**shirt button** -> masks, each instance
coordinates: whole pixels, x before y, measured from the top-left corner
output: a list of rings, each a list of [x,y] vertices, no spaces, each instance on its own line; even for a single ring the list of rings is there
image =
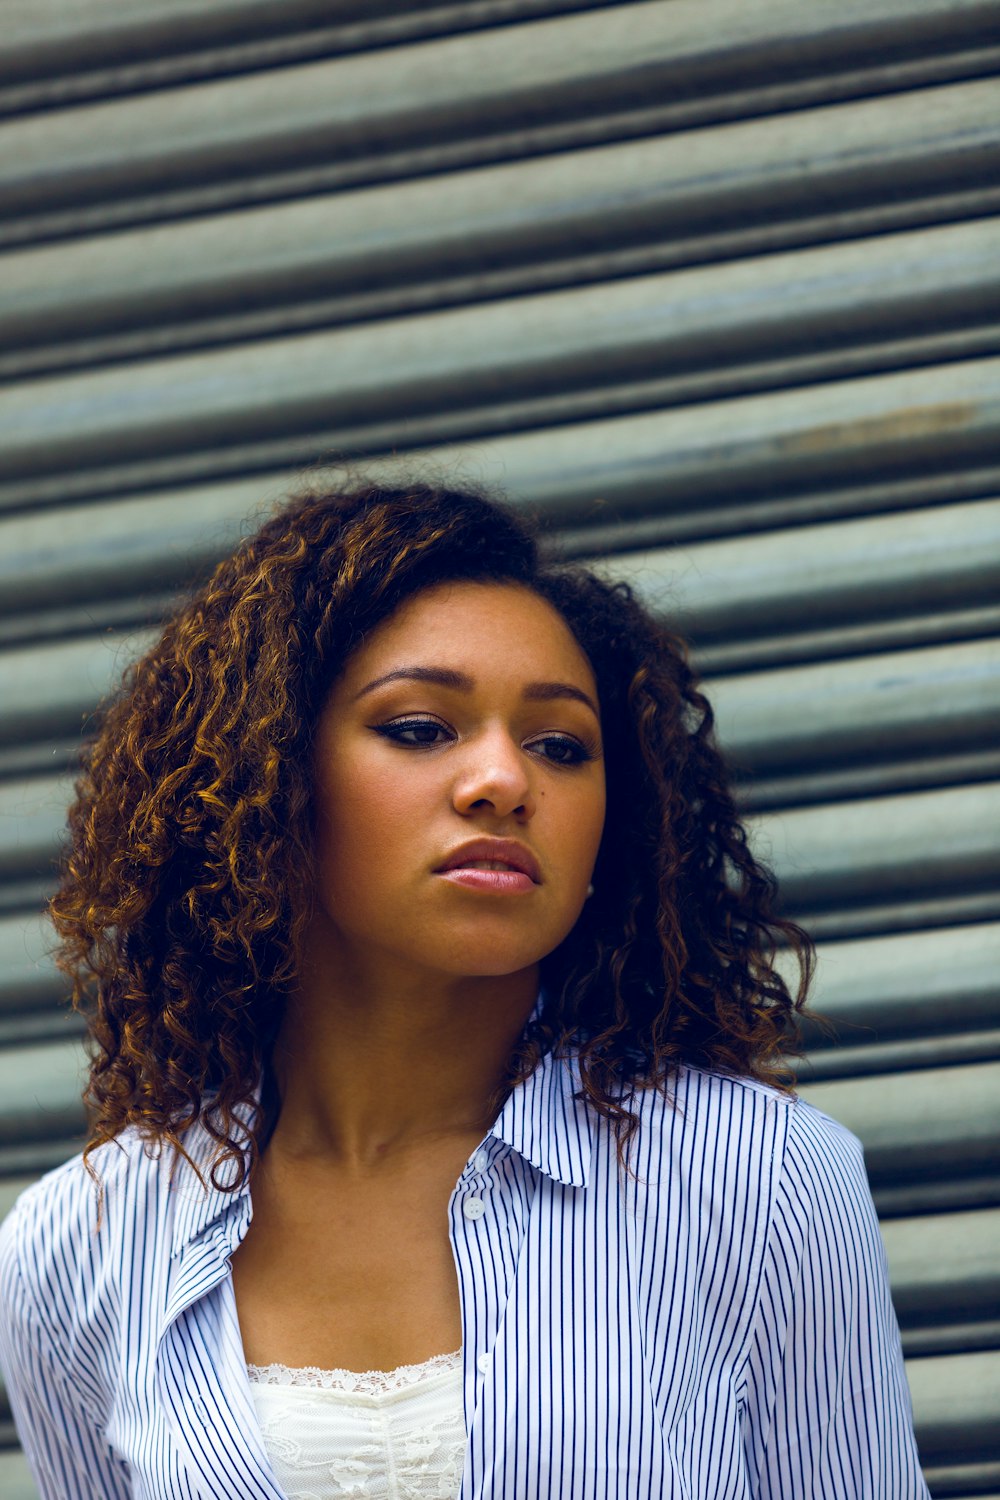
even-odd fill
[[[481,1150],[476,1153],[473,1163],[475,1169],[477,1173],[484,1173],[487,1169],[489,1165],[489,1157],[485,1150]]]
[[[484,1352],[478,1356],[477,1365],[479,1372],[485,1375],[489,1370],[491,1361],[491,1357],[489,1353]]]
[[[469,1196],[464,1199],[462,1207],[464,1216],[470,1220],[476,1220],[482,1217],[485,1212],[485,1204],[482,1198],[475,1196]]]

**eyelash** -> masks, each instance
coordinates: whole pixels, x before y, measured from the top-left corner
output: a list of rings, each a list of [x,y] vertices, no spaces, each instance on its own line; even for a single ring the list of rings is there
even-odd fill
[[[406,748],[419,749],[436,748],[436,742],[416,742],[403,740],[401,736],[404,732],[426,727],[430,727],[445,732],[445,726],[432,719],[424,718],[391,721],[380,725],[372,726],[378,734]],[[551,734],[542,736],[533,743],[557,743],[573,751],[573,756],[565,760],[550,760],[553,765],[570,768],[592,760],[597,756],[595,750],[574,738],[563,735]]]

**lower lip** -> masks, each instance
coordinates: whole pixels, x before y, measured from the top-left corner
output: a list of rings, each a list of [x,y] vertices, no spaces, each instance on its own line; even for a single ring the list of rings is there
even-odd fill
[[[465,867],[440,872],[443,878],[455,884],[471,889],[496,893],[512,893],[528,891],[534,888],[535,882],[527,875],[522,872],[511,870],[485,870]]]

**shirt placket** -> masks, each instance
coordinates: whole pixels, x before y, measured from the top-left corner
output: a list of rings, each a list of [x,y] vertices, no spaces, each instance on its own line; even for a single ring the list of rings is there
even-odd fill
[[[472,1433],[476,1408],[493,1373],[494,1348],[512,1288],[528,1218],[536,1174],[507,1144],[489,1135],[474,1152],[458,1180],[449,1202],[450,1237],[457,1271],[462,1324],[465,1419],[467,1432]]]

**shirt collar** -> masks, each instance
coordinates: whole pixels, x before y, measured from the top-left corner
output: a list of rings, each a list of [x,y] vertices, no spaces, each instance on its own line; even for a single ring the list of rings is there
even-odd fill
[[[201,1175],[204,1186],[188,1161],[165,1147],[160,1165],[169,1172],[169,1190],[173,1206],[171,1241],[171,1253],[175,1257],[226,1213],[237,1209],[249,1220],[250,1202],[249,1182],[245,1179],[238,1188],[228,1191],[213,1184],[210,1176],[219,1146],[199,1119],[184,1132],[183,1140],[186,1153]],[[260,1088],[258,1083],[250,1103],[238,1112],[249,1122],[259,1104]],[[237,1175],[236,1165],[230,1162],[225,1170],[220,1169],[216,1174],[224,1183]]]
[[[588,1185],[593,1123],[587,1104],[573,1097],[580,1084],[575,1057],[545,1054],[531,1075],[512,1090],[490,1132],[555,1181],[574,1188]],[[166,1149],[162,1160],[170,1166],[170,1191],[173,1199],[172,1254],[178,1254],[227,1212],[249,1214],[249,1182],[230,1192],[212,1185],[209,1177],[217,1146],[199,1120],[184,1134],[185,1149],[204,1177],[204,1189],[187,1163]],[[526,1024],[530,1025],[541,1013],[544,997],[540,992]],[[244,1115],[249,1119],[259,1103],[259,1085]]]
[[[576,1056],[557,1056],[547,1052],[529,1077],[513,1089],[492,1128],[492,1134],[509,1145],[540,1171],[566,1186],[580,1187],[588,1185],[592,1143],[593,1119],[586,1102],[573,1097],[580,1086]],[[540,995],[529,1021],[540,1013],[542,999]]]

